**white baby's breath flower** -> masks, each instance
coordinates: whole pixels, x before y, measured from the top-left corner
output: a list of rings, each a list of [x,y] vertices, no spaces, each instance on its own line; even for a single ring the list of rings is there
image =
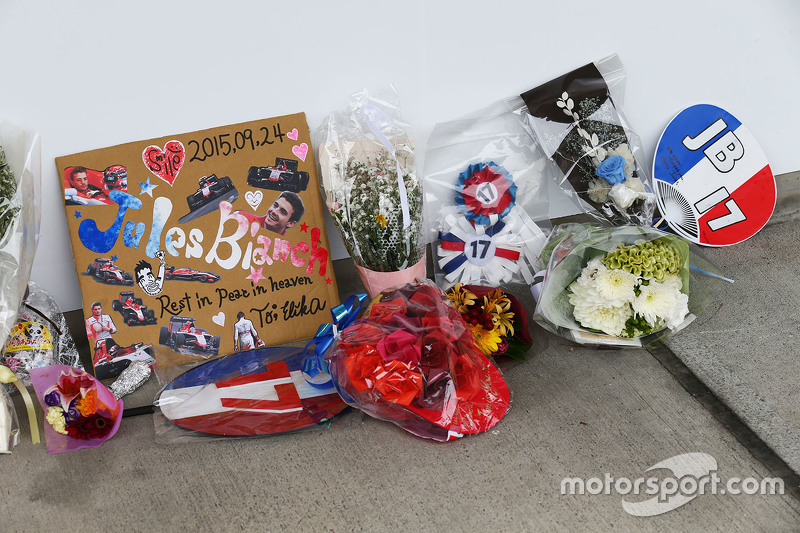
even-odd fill
[[[634,312],[642,317],[651,324],[656,324],[662,321],[669,329],[674,329],[681,324],[688,313],[688,296],[680,292],[673,283],[667,284],[651,281],[649,285],[640,287],[640,294],[634,300],[632,304]]]
[[[601,297],[607,300],[609,305],[620,306],[631,302],[635,296],[634,289],[638,281],[638,276],[620,269],[608,269],[606,268],[597,272],[594,278],[596,288]]]

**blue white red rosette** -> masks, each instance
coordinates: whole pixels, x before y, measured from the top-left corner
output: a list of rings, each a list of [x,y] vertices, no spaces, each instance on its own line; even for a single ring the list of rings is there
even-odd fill
[[[492,162],[469,165],[466,170],[459,175],[455,200],[459,210],[470,220],[483,225],[494,225],[511,211],[515,204],[517,186],[513,183],[513,179],[505,168]]]
[[[546,239],[544,233],[526,216],[521,216],[522,211],[518,208],[513,210],[502,220],[492,225],[479,225],[451,212],[444,215],[437,248],[438,262],[440,268],[444,271],[446,280],[453,284],[486,281],[492,284],[508,283],[518,272],[528,284],[533,281],[532,266]]]

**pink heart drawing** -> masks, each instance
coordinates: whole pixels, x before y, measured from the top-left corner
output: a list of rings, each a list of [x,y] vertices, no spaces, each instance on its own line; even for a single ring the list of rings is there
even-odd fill
[[[298,140],[299,135],[298,131],[295,127],[292,131],[286,134],[287,138],[288,138],[292,140]]]
[[[142,158],[146,167],[158,177],[172,186],[185,160],[185,148],[181,142],[176,140],[172,140],[166,143],[163,151],[159,146],[152,145],[145,148],[142,154]]]
[[[295,155],[303,161],[305,161],[307,154],[308,150],[308,146],[306,143],[302,143],[298,146],[293,146],[292,151]]]

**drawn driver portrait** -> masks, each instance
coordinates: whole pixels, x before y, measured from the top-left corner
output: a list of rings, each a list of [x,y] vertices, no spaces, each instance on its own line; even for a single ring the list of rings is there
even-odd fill
[[[134,270],[134,276],[137,283],[144,292],[150,296],[154,296],[162,292],[165,273],[165,251],[159,250],[156,255],[160,262],[157,275],[154,271],[151,264],[145,260],[140,260],[137,264]]]
[[[298,194],[290,191],[284,191],[280,195],[267,210],[261,226],[266,229],[284,236],[287,230],[297,224],[304,214],[304,203]]]

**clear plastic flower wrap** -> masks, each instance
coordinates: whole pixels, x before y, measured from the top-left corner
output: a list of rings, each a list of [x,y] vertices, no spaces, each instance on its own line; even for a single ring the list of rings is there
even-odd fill
[[[524,123],[525,105],[519,97],[501,101],[463,118],[436,125],[429,140],[425,161],[425,202],[428,240],[434,243],[437,282],[445,288],[460,283],[479,283],[494,285],[514,283],[529,284],[533,281],[533,266],[545,241],[550,225],[548,217],[548,183],[553,180],[547,158],[537,144],[532,142]]]
[[[648,345],[687,326],[712,300],[724,278],[715,267],[702,257],[695,246],[677,236],[642,226],[601,227],[588,224],[569,224],[555,227],[543,252],[542,260],[547,267],[543,282],[532,287],[537,303],[534,319],[548,330],[582,344],[640,347]]]
[[[38,134],[23,129],[4,120],[0,125],[0,337],[5,341],[14,326],[19,308],[26,291],[38,242],[41,211],[41,148]]]
[[[510,404],[510,393],[501,373],[477,347],[470,331],[459,312],[437,286],[429,280],[419,279],[412,283],[385,291],[374,301],[362,318],[343,330],[337,342],[324,358],[339,393],[344,401],[374,417],[391,422],[420,437],[443,441],[485,431],[496,425],[506,413]]]
[[[526,92],[521,95],[527,107],[528,124],[535,138],[556,167],[560,177],[556,180],[565,192],[576,197],[579,203],[587,213],[616,225],[631,224],[650,226],[656,210],[656,201],[650,177],[641,163],[643,159],[640,139],[633,131],[622,110],[626,74],[621,62],[616,54],[574,70]]]
[[[29,282],[28,290],[19,310],[16,323],[6,341],[0,359],[0,363],[10,368],[26,386],[31,384],[29,373],[30,369],[59,364],[83,369],[79,355],[63,314],[54,298],[35,282]]]
[[[425,274],[424,243],[422,236],[422,186],[416,174],[414,148],[408,132],[408,126],[400,118],[395,91],[387,91],[387,95],[371,95],[366,90],[354,95],[347,109],[333,113],[325,119],[315,135],[323,196],[330,213],[365,284],[373,297],[385,287],[408,281]],[[392,274],[383,282],[381,273],[407,272],[406,280]]]

